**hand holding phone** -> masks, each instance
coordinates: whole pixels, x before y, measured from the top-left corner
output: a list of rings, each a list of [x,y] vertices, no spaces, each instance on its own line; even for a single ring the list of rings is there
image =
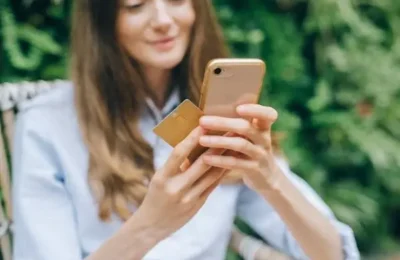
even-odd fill
[[[229,59],[215,59],[209,62],[206,69],[203,83],[201,89],[201,93],[198,107],[188,100],[184,101],[160,123],[154,128],[154,132],[172,146],[174,147],[187,136],[189,132],[199,125],[199,119],[204,115],[211,115],[227,117],[238,117],[236,111],[236,107],[241,104],[245,104],[258,103],[259,98],[266,69],[265,63],[259,59]],[[189,161],[193,162],[207,149],[198,145],[189,156]],[[224,132],[206,132],[210,135],[224,135]]]

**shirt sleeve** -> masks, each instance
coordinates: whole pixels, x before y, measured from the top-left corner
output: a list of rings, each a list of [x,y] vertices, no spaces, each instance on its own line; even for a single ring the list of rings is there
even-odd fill
[[[237,207],[237,215],[244,221],[268,243],[272,246],[288,254],[295,259],[308,259],[304,252],[292,235],[279,215],[265,199],[243,184],[240,192]],[[277,161],[285,173],[289,178],[315,207],[330,219],[338,231],[341,238],[343,255],[345,260],[358,260],[360,257],[352,229],[347,225],[337,220],[330,209],[310,186],[302,179],[290,171],[286,164],[281,161]]]
[[[13,163],[13,176],[14,244],[13,255],[15,260],[81,260],[82,256],[79,243],[72,204],[64,185],[64,177],[57,158],[57,153],[53,149],[51,141],[51,132],[43,119],[45,116],[34,110],[20,113],[17,119],[14,140]]]

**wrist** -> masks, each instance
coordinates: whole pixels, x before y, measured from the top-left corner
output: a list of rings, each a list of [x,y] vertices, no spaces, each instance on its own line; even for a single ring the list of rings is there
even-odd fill
[[[286,199],[285,196],[285,192],[283,191],[287,190],[287,181],[289,181],[287,177],[279,168],[272,175],[273,177],[268,188],[262,191],[261,195],[266,199],[272,204],[277,203],[279,204]]]
[[[278,178],[273,188],[263,191],[262,195],[271,205],[278,213],[281,217],[285,219],[288,217],[292,217],[300,213],[298,212],[302,210],[302,203],[298,202],[301,201],[302,194],[289,178],[283,172]]]
[[[115,258],[115,255],[119,255],[121,259],[126,259],[139,260],[144,258],[146,254],[160,242],[164,237],[161,232],[149,223],[146,219],[141,217],[140,214],[133,214],[113,236],[96,251],[86,258],[88,260],[106,260]]]
[[[145,247],[149,249],[149,250],[157,244],[167,236],[166,232],[160,229],[153,223],[149,219],[144,217],[138,212],[136,213],[127,221],[128,228],[130,233],[134,235],[140,242]]]
[[[266,197],[268,198],[272,196],[276,196],[281,194],[283,189],[282,186],[283,179],[287,177],[285,175],[282,171],[278,166],[274,166],[273,170],[267,170],[267,174],[264,174],[265,178],[265,183],[264,187],[263,187],[257,191],[261,196]]]

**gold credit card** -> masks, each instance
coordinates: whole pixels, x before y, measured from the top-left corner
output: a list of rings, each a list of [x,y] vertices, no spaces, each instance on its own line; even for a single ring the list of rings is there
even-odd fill
[[[153,128],[153,132],[162,139],[170,145],[174,147],[189,135],[191,131],[195,129],[199,124],[199,119],[203,114],[202,110],[201,110],[188,99],[186,99],[175,109],[161,121],[158,125]],[[199,145],[191,153],[188,159],[192,162],[206,150],[205,148]]]

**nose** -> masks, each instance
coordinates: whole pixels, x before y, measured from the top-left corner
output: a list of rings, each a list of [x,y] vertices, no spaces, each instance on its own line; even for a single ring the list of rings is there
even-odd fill
[[[173,20],[170,13],[168,9],[169,9],[166,3],[165,2],[167,1],[160,0],[156,0],[155,3],[154,13],[152,21],[152,26],[156,29],[164,32],[168,30],[172,24]]]

